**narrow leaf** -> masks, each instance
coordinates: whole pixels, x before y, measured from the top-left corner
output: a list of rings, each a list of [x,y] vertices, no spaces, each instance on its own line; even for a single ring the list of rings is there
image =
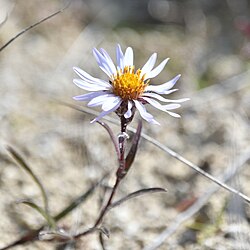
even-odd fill
[[[24,204],[34,209],[41,215],[42,215],[47,222],[50,227],[54,229],[55,227],[56,229],[56,224],[54,219],[42,208],[33,202],[26,200],[22,200],[17,203],[19,203]]]
[[[141,133],[142,127],[142,121],[140,120],[137,127],[136,133],[135,133],[133,138],[132,145],[127,156],[125,160],[125,168],[126,172],[128,172],[134,160],[138,147],[138,145]]]
[[[102,248],[102,250],[106,250],[106,248],[104,238],[102,233],[99,233],[99,242]]]
[[[40,180],[38,178],[34,173],[30,167],[23,158],[15,149],[10,146],[7,146],[7,149],[8,151],[16,162],[18,163],[18,165],[22,168],[30,175],[33,180],[37,185],[39,189],[40,189],[44,204],[44,208],[47,212],[48,210],[48,200],[47,195],[45,189],[42,184]]]
[[[111,204],[108,209],[112,209],[133,198],[135,198],[142,195],[149,193],[163,192],[167,192],[167,190],[162,188],[149,188],[145,189],[142,189],[135,192],[131,193],[123,198]]]
[[[101,121],[97,121],[97,123],[98,123],[103,127],[105,128],[108,133],[115,148],[116,154],[117,154],[117,158],[119,158],[120,153],[116,138],[113,132],[110,128],[105,122]]]
[[[22,35],[31,29],[37,26],[46,21],[59,14],[60,13],[61,13],[69,6],[70,2],[66,4],[66,6],[59,10],[42,19],[35,23],[34,23],[31,25],[27,27],[18,33],[13,37],[6,43],[1,47],[0,48],[0,53],[3,50],[15,40],[20,36]]]
[[[101,231],[99,234],[99,242],[102,248],[102,250],[106,250],[105,242],[104,239],[104,235],[109,238],[110,236],[108,229],[103,227],[102,233]]]

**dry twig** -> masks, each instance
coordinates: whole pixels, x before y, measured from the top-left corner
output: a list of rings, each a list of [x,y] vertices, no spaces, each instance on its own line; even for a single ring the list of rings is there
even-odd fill
[[[70,2],[69,1],[66,5],[66,6],[59,10],[44,18],[43,18],[37,22],[27,27],[21,31],[13,37],[1,47],[0,48],[0,52],[2,51],[13,42],[19,37],[31,29],[52,18],[53,17],[61,13],[69,6]]]

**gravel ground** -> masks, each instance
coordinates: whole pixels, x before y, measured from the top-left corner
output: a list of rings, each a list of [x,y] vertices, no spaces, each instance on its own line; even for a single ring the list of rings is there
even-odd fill
[[[250,175],[248,170],[250,153],[249,142],[250,79],[248,49],[249,34],[233,25],[249,6],[247,0],[238,5],[238,13],[233,7],[234,0],[222,6],[203,5],[188,0],[182,8],[178,2],[161,1],[162,9],[167,2],[172,14],[165,17],[159,9],[160,1],[148,1],[148,12],[141,7],[141,15],[134,13],[137,8],[128,0],[132,11],[128,21],[125,17],[126,7],[119,17],[116,1],[75,1],[62,13],[26,33],[0,52],[0,79],[1,83],[0,122],[0,213],[0,249],[24,235],[30,230],[40,228],[44,223],[43,217],[30,207],[17,203],[22,199],[28,199],[43,205],[40,190],[27,173],[17,166],[6,149],[8,145],[16,149],[30,166],[45,187],[49,200],[49,208],[52,215],[57,214],[73,200],[84,193],[108,171],[112,172],[93,193],[89,198],[59,222],[58,226],[70,234],[75,234],[92,226],[97,218],[102,200],[106,198],[110,188],[114,183],[115,170],[117,165],[115,152],[108,135],[99,124],[90,124],[93,115],[80,112],[61,103],[86,106],[72,101],[72,96],[83,93],[71,81],[75,77],[72,66],[78,66],[98,77],[106,77],[99,71],[91,52],[93,47],[103,47],[114,57],[116,44],[120,43],[124,49],[128,46],[134,47],[135,63],[139,68],[154,51],[158,53],[158,62],[167,57],[171,59],[164,71],[154,80],[154,84],[161,83],[180,73],[182,77],[177,86],[179,90],[171,98],[191,97],[190,101],[183,104],[179,112],[183,118],[176,119],[149,108],[162,125],[158,126],[143,123],[143,132],[167,146],[214,176],[225,176],[229,170],[234,178],[228,183],[250,197]],[[135,161],[128,175],[121,184],[115,198],[117,200],[136,190],[153,187],[167,188],[167,193],[146,194],[128,201],[113,210],[106,216],[103,225],[109,230],[110,238],[104,237],[106,249],[156,249],[152,244],[156,240],[160,245],[157,249],[241,249],[250,249],[249,205],[234,195],[198,174],[189,167],[146,140],[142,138]],[[0,22],[8,15],[7,21],[0,26],[0,47],[21,30],[62,7],[62,1],[14,1],[0,0]],[[101,249],[98,234],[91,234],[74,243],[65,244],[37,241],[14,247],[19,250],[26,249]],[[162,242],[159,237],[162,232],[174,228],[172,232]],[[192,208],[198,209],[195,214],[190,213],[185,220],[176,226]],[[119,134],[119,126],[109,123],[115,134]],[[137,127],[138,115],[130,126]],[[204,200],[200,209],[198,202],[203,196]],[[209,191],[212,195],[205,198]],[[234,173],[236,167],[239,171]]]

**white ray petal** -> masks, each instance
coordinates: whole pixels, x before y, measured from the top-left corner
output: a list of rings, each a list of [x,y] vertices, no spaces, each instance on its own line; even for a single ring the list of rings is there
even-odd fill
[[[169,59],[168,57],[167,59],[166,59],[162,62],[154,69],[145,75],[145,80],[152,78],[153,78],[159,74],[160,74],[161,70],[162,71]]]
[[[114,107],[117,103],[121,103],[122,101],[120,97],[116,96],[110,96],[112,97],[107,97],[107,99],[105,101],[102,106],[102,110],[107,111],[113,108],[113,105]]]
[[[164,107],[158,102],[157,101],[152,99],[152,98],[143,97],[144,98],[142,99],[146,101],[154,107],[160,110],[165,111]]]
[[[166,111],[168,114],[176,118],[180,118],[181,116],[178,114],[173,112],[167,111]]]
[[[144,99],[150,104],[156,108],[167,113],[172,116],[178,118],[180,117],[180,115],[173,112],[168,111],[165,106],[169,106],[167,105],[162,105],[156,101],[152,99],[148,98],[142,98]]]
[[[107,52],[102,48],[100,49],[104,57],[106,58],[106,62],[107,62],[110,69],[113,75],[114,74],[116,73],[116,68],[113,62],[113,61]]]
[[[133,100],[135,104],[135,105],[139,112],[142,118],[149,122],[150,123],[151,123],[155,124],[160,125],[153,117],[151,114],[146,111],[146,109],[143,104],[142,104],[138,101],[137,100]]]
[[[104,55],[102,55],[95,47],[93,50],[93,53],[100,68],[110,77],[112,76],[113,72],[109,65],[109,62],[108,64],[107,60]]]
[[[131,117],[132,115],[132,111],[131,110],[133,106],[132,102],[128,100],[127,110],[125,114],[124,115],[125,118],[127,119]]]
[[[73,67],[73,69],[77,75],[85,81],[91,83],[97,84],[103,86],[107,86],[107,87],[111,86],[110,83],[107,82],[103,80],[96,78],[95,78],[86,72],[81,69],[77,67]]]
[[[155,85],[150,85],[146,87],[145,90],[144,94],[147,95],[148,95],[149,93],[155,94],[159,92],[156,92],[154,87],[157,85]],[[166,92],[160,94],[165,94],[166,95],[170,94],[179,90],[180,89],[171,89],[173,90],[164,91]],[[151,93],[153,92],[154,92],[156,93]],[[150,87],[152,86],[153,88]]]
[[[117,103],[116,105],[111,108],[111,109],[106,111],[102,111],[99,115],[99,116],[92,120],[91,123],[93,123],[100,120],[101,118],[110,113],[116,110],[120,105],[120,103]]]
[[[96,92],[91,92],[86,94],[75,96],[73,98],[74,100],[81,101],[87,101],[92,99],[98,96],[100,96],[108,93],[105,91],[98,91]]]
[[[142,97],[145,97],[154,98],[160,101],[165,102],[173,102],[172,100],[168,99],[165,98],[158,94],[150,92],[144,92],[142,95]],[[177,91],[179,89],[174,89],[169,92],[170,93]]]
[[[93,50],[93,54],[96,60],[99,67],[110,77],[111,74],[110,73],[108,69],[106,69],[106,66],[103,66],[103,61],[104,59],[100,52],[95,48]]]
[[[124,68],[124,56],[120,45],[118,44],[116,48],[116,57],[118,68],[119,69],[123,70]]]
[[[157,101],[150,98],[148,98],[144,97],[143,99],[145,100],[154,107],[160,110],[168,113],[173,116],[175,115],[175,117],[180,117],[179,115],[172,112],[167,111],[167,107],[165,107],[169,105],[162,105],[158,102]],[[175,104],[178,105],[180,104]]]
[[[151,72],[151,71],[153,68],[155,64],[157,57],[157,53],[154,53],[148,60],[142,68],[141,71],[141,75],[143,75],[147,73]]]
[[[172,88],[176,83],[180,77],[182,75],[178,75],[169,81],[165,83],[158,85],[151,85],[147,86],[146,91],[151,91],[155,92],[159,94],[164,94]]]
[[[176,109],[182,106],[180,104],[172,103],[174,104],[163,105],[164,109],[167,110],[171,110]]]
[[[115,95],[113,94],[103,94],[105,95],[98,96],[92,99],[87,105],[88,107],[89,105],[89,107],[102,105],[107,99],[107,98],[112,97]]]
[[[124,59],[124,67],[127,66],[133,66],[133,49],[130,47],[128,47],[125,52]]]
[[[149,97],[154,98],[160,101],[164,102],[179,103],[180,103],[190,100],[189,98],[176,99],[176,100],[167,99],[158,94],[154,93],[147,93],[147,92],[143,94],[142,97]],[[172,89],[170,93],[177,91],[177,89]]]
[[[88,91],[96,91],[107,90],[111,88],[106,87],[91,83],[85,82],[84,80],[78,79],[74,79],[73,81],[75,85],[79,86],[78,87]]]

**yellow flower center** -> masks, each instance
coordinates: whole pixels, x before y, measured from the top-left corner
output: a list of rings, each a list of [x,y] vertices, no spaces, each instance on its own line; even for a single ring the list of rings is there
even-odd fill
[[[113,93],[118,96],[120,96],[123,100],[127,100],[138,99],[139,96],[143,93],[146,86],[148,85],[149,81],[144,82],[145,75],[141,76],[141,71],[139,68],[135,73],[134,66],[125,66],[124,70],[118,70],[116,75],[114,75],[112,81],[113,89]]]

